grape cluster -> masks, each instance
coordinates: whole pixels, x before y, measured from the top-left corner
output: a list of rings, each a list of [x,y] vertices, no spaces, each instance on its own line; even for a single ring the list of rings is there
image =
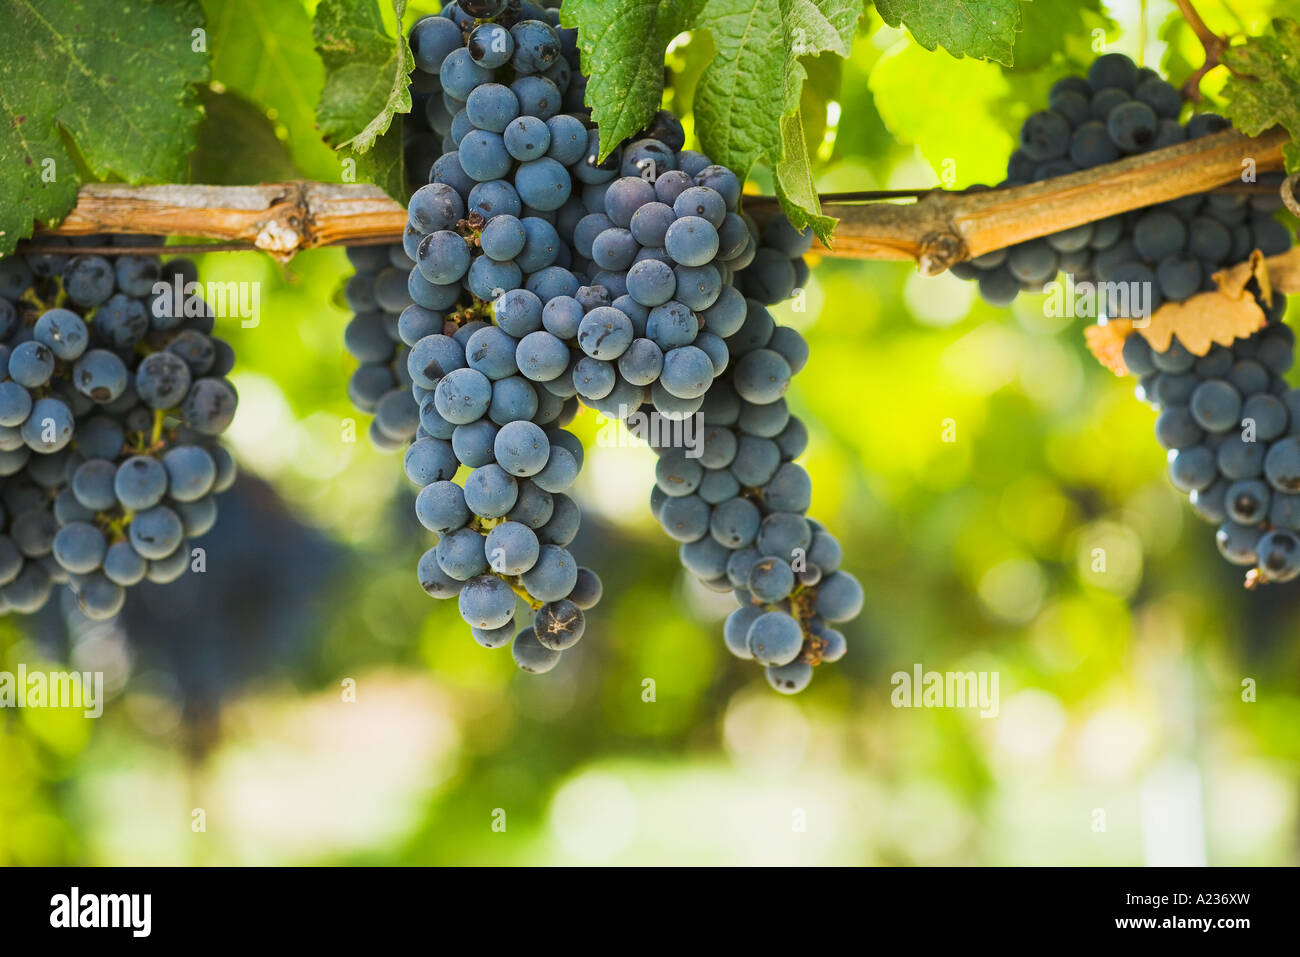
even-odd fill
[[[723,639],[733,655],[762,664],[771,687],[785,694],[799,693],[811,681],[814,664],[837,661],[846,651],[845,637],[831,625],[849,621],[860,613],[864,598],[860,582],[840,568],[842,546],[823,526],[806,516],[811,500],[811,479],[795,461],[807,448],[808,431],[783,398],[793,375],[805,366],[810,350],[798,330],[777,325],[762,301],[748,297],[744,322],[724,343],[734,360],[707,392],[698,421],[702,430],[695,444],[655,445],[658,458],[650,508],[667,534],[680,544],[681,564],[712,590],[733,592],[740,606],[727,617]],[[811,239],[779,216],[765,228],[753,266],[736,274],[737,284],[778,302],[796,291],[770,263],[801,263]]]
[[[663,414],[682,419],[696,411],[709,384],[728,362],[721,340],[744,321],[744,299],[729,283],[731,270],[751,262],[756,248],[752,230],[736,212],[741,185],[733,172],[684,147],[682,125],[666,111],[658,114],[649,129],[599,162],[600,138],[583,109],[559,113],[580,73],[570,31],[557,31],[543,20],[477,24],[456,47],[458,29],[444,17],[427,18],[412,31],[419,51],[439,50],[442,98],[434,101],[449,114],[429,117],[436,129],[445,128],[448,151],[434,163],[429,184],[412,197],[409,238],[417,263],[410,290],[419,306],[439,315],[466,306],[491,313],[500,328],[519,341],[519,369],[531,382],[565,400],[576,396],[609,415],[637,408],[649,398]]]
[[[1166,351],[1156,352],[1136,331],[1126,338],[1123,353],[1128,370],[1140,377],[1138,396],[1160,410],[1155,437],[1168,452],[1170,481],[1188,495],[1198,516],[1219,526],[1215,537],[1222,555],[1234,564],[1256,568],[1251,581],[1282,582],[1300,575],[1300,395],[1282,379],[1293,362],[1294,334],[1280,323],[1286,304],[1281,296],[1266,304],[1253,280],[1251,288],[1269,319],[1265,329],[1197,357],[1174,338]],[[1148,290],[1148,310],[1215,288],[1214,272],[1247,259],[1254,249],[1269,257],[1289,250],[1294,237],[1274,216],[1282,202],[1275,190],[1251,193],[1226,190],[1183,197],[988,253],[953,268],[958,277],[978,280],[981,296],[994,305],[1008,305],[1021,290],[1036,290],[1062,270],[1079,279]],[[1227,121],[1212,113],[1195,114],[1179,124],[1184,104],[1178,89],[1120,54],[1108,54],[1093,62],[1087,77],[1065,77],[1052,88],[1048,110],[1032,113],[1021,129],[1021,146],[1010,159],[1005,187],[1046,179],[1227,129]],[[1142,315],[1121,299],[1105,304],[1109,319]],[[1267,173],[1260,182],[1274,186],[1281,180]]]
[[[564,427],[584,403],[611,418],[654,417],[680,423],[731,395],[736,416],[719,426],[743,452],[732,489],[718,483],[732,463],[711,465],[713,502],[689,496],[704,507],[705,526],[682,553],[703,568],[709,510],[731,498],[768,514],[766,545],[789,544],[774,531],[784,522],[805,523],[808,542],[795,535],[790,548],[811,546],[813,529],[783,483],[799,484],[802,425],[791,419],[781,396],[808,353],[798,333],[776,329],[763,304],[782,301],[806,280],[809,239],[779,218],[762,231],[739,208],[741,182],[733,172],[686,148],[683,127],[667,110],[656,114],[647,128],[600,160],[601,138],[582,102],[584,86],[573,30],[558,29],[558,10],[494,0],[463,0],[417,22],[410,33],[417,69],[415,102],[444,150],[428,167],[428,181],[411,195],[402,247],[410,267],[403,300],[381,301],[377,287],[390,266],[350,253],[359,273],[349,282],[348,299],[374,348],[364,357],[349,338],[348,347],[363,363],[349,392],[376,412],[372,433],[383,446],[406,444],[404,471],[417,487],[416,518],[440,539],[418,562],[420,584],[435,598],[455,598],[475,638],[488,648],[513,643],[514,659],[524,671],[547,672],[583,634],[585,612],[600,598],[601,580],[566,550],[578,531],[581,512],[567,493],[583,465],[583,447]],[[824,624],[862,599],[858,584],[837,571],[838,546],[819,550],[826,564],[785,553],[785,569],[804,578],[778,597],[769,585],[762,599],[803,635],[794,655],[760,655],[781,691],[803,688],[812,664],[842,654],[842,639]],[[414,398],[415,416],[382,421],[386,402],[399,409],[398,389]],[[521,629],[514,619],[519,598],[530,607],[531,621]],[[790,441],[763,475],[778,433]],[[363,396],[355,385],[362,373],[374,382]],[[662,461],[688,461],[681,450],[672,450]],[[816,611],[820,575],[825,609]]]
[[[578,410],[574,390],[545,386],[570,367],[569,345],[559,340],[540,341],[542,300],[526,283],[573,279],[564,291],[577,293],[580,283],[556,263],[564,246],[555,222],[572,189],[568,168],[583,161],[594,144],[580,115],[559,113],[578,66],[572,31],[558,31],[555,11],[476,2],[472,20],[457,3],[416,23],[411,32],[427,121],[447,150],[428,167],[429,182],[412,195],[404,244],[409,270],[407,290],[413,301],[397,318],[416,415],[403,467],[417,487],[416,518],[440,538],[418,563],[419,582],[434,598],[454,597],[477,642],[492,649],[512,642],[515,661],[525,671],[545,673],[583,636],[585,613],[600,599],[601,583],[593,571],[579,567],[567,547],[579,532],[580,510],[567,494],[583,464],[584,450],[576,437],[562,428]],[[518,629],[514,618],[520,597],[530,607],[530,623]],[[557,346],[559,369],[550,369]],[[451,480],[465,467],[461,484]]]
[[[1184,197],[1079,226],[982,255],[953,267],[954,276],[978,281],[981,296],[992,305],[1008,305],[1020,291],[1039,291],[1062,270],[1079,281],[1136,284],[1149,291],[1152,312],[1166,301],[1182,301],[1203,290],[1214,288],[1213,272],[1246,259],[1254,248],[1272,256],[1291,247],[1291,235],[1272,215],[1281,205],[1275,192],[1256,194],[1214,192]],[[1184,104],[1178,89],[1122,54],[1106,54],[1093,62],[1086,77],[1068,76],[1053,85],[1047,109],[1030,115],[1021,128],[1020,145],[1008,162],[1008,177],[997,188],[1017,186],[1067,174],[1227,129],[1229,123],[1217,114],[1192,114],[1184,125],[1178,121]],[[1273,182],[1272,176],[1260,176],[1261,182]]]
[[[212,336],[213,315],[196,293],[197,273],[192,261],[135,255],[102,256],[76,252],[78,247],[109,245],[108,236],[45,243],[68,247],[67,253],[18,254],[0,262],[0,592],[0,610],[31,613],[45,605],[57,584],[68,584],[86,616],[103,620],[121,609],[127,587],[146,579],[165,584],[183,575],[191,561],[187,539],[200,537],[214,526],[217,508],[214,496],[235,481],[234,461],[216,440],[233,419],[238,397],[226,378],[235,358],[229,344]]]
[[[1216,345],[1203,357],[1193,355],[1175,339],[1168,350],[1157,353],[1136,331],[1127,337],[1122,353],[1129,371],[1140,377],[1138,396],[1160,410],[1155,426],[1156,438],[1168,452],[1170,480],[1188,496],[1197,515],[1218,527],[1215,537],[1221,554],[1232,564],[1254,568],[1264,582],[1285,582],[1300,575],[1300,391],[1289,387],[1282,375],[1292,366],[1295,334],[1281,322],[1285,299],[1276,296],[1266,310],[1268,326],[1228,347]]]

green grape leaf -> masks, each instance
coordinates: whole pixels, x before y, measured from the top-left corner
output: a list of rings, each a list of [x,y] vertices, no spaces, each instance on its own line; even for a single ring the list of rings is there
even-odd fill
[[[64,216],[76,202],[79,159],[93,176],[134,182],[183,180],[201,116],[195,84],[206,82],[210,66],[201,37],[205,19],[197,0],[144,4],[127,0],[102,0],[94,5],[69,3],[64,0],[0,0],[0,167],[7,171],[0,179],[0,255],[9,254],[21,238],[31,235],[35,222],[52,223]]]
[[[324,67],[313,45],[311,18],[304,4],[295,0],[268,4],[262,0],[202,0],[208,23],[208,42],[212,57],[212,80],[266,108],[275,126],[283,128],[283,135],[295,163],[310,179],[333,180],[339,176],[339,162],[332,150],[323,143],[316,127],[316,110],[325,82]]]
[[[590,76],[586,99],[602,132],[602,150],[607,151],[645,126],[663,97],[665,47],[674,36],[691,29],[709,31],[715,55],[701,75],[692,98],[696,130],[704,151],[717,163],[727,166],[743,177],[762,158],[775,168],[787,214],[818,229],[823,238],[833,221],[821,215],[811,177],[808,153],[802,138],[802,120],[790,125],[786,120],[797,116],[806,71],[798,58],[828,52],[847,58],[862,11],[860,0],[572,0],[561,10],[564,25],[578,28],[578,45]],[[797,150],[786,132],[799,132]]]
[[[1284,157],[1288,173],[1300,169],[1300,95],[1300,24],[1291,19],[1278,18],[1273,21],[1274,35],[1249,38],[1245,44],[1231,48],[1222,55],[1222,62],[1234,72],[1224,85],[1225,115],[1239,131],[1254,136],[1276,125],[1284,127],[1292,137],[1284,148]]]
[[[409,113],[412,103],[408,80],[415,62],[404,33],[399,30],[396,40],[389,36],[376,0],[323,0],[317,8],[313,29],[316,46],[325,67],[325,81],[317,111],[317,122],[326,140],[338,149],[349,148],[360,155],[366,153],[389,128],[395,115]],[[406,0],[391,0],[398,24],[405,13]]]
[[[862,4],[856,0],[781,0],[782,13],[787,23],[791,39],[791,51],[795,56],[814,55],[824,51],[832,52],[846,59],[850,54],[857,24],[863,15]]]
[[[822,147],[828,130],[828,107],[832,101],[839,101],[846,61],[837,56],[820,56],[805,59],[802,63],[808,74],[803,85],[800,102],[804,137],[808,153],[815,156]],[[857,123],[857,104],[855,104],[853,121]]]
[[[205,116],[198,129],[198,144],[190,158],[191,182],[221,185],[239,185],[300,179],[303,175],[291,158],[285,144],[277,137],[274,126],[263,108],[233,91],[216,92],[207,87],[200,94]]]
[[[378,138],[368,152],[356,156],[357,165],[356,170],[358,180],[372,183],[382,188],[386,194],[403,205],[410,199],[407,190],[402,139],[402,119],[399,115],[385,133]]]
[[[782,116],[781,121],[783,148],[782,158],[776,165],[776,191],[783,210],[792,225],[801,230],[810,226],[818,237],[828,245],[837,220],[822,214],[808,156],[801,112],[797,111],[791,116]]]
[[[667,44],[679,34],[692,28],[707,0],[569,0],[561,9],[562,25],[578,29],[578,45],[584,71],[589,74],[586,101],[602,134],[602,151],[607,151],[645,127],[661,103],[664,81],[664,57]]]
[[[710,0],[704,19],[713,35],[716,54],[701,78],[695,93],[695,123],[705,152],[718,164],[726,165],[742,176],[764,154],[778,161],[781,147],[780,114],[792,111],[791,95],[801,84],[804,69],[789,54],[781,18],[779,0]]]
[[[1039,69],[1059,58],[1069,61],[1076,60],[1070,55],[1076,47],[1087,52],[1091,31],[1098,29],[1110,33],[1116,29],[1116,24],[1108,15],[1101,0],[1032,0],[1021,5],[1021,28],[1015,37],[1014,54],[1015,68],[1019,70]],[[1094,52],[1084,62],[1096,57]]]
[[[970,56],[979,59],[989,59],[1007,66],[1013,66],[1013,45],[1021,25],[1020,0],[876,0],[876,8],[885,22],[894,27],[905,25],[916,40],[929,51],[941,46],[954,57]]]
[[[799,109],[802,88],[808,72],[798,58],[828,52],[847,58],[862,7],[854,0],[709,0],[700,20],[712,33],[716,51],[713,59],[701,77],[694,99],[696,126],[705,152],[715,161],[745,176],[757,161],[764,158],[773,166],[783,210],[799,229],[811,224],[821,240],[828,242],[835,220],[822,215],[812,178]]]

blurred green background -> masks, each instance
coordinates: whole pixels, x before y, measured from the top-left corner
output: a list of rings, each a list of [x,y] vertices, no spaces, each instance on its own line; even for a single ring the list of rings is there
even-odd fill
[[[548,676],[532,677],[472,641],[453,604],[432,602],[416,584],[415,560],[430,543],[414,519],[400,459],[343,439],[351,361],[341,346],[346,315],[333,294],[350,269],[341,250],[316,250],[283,267],[252,252],[200,257],[204,279],[261,281],[264,319],[258,328],[217,327],[236,349],[241,408],[229,437],[247,478],[227,496],[207,546],[210,575],[140,589],[120,622],[88,626],[62,614],[0,620],[0,671],[62,660],[106,674],[111,698],[98,722],[56,710],[0,711],[0,864],[660,863],[735,864],[1297,864],[1300,697],[1300,594],[1293,585],[1250,594],[1166,477],[1150,410],[1083,349],[1082,321],[1047,319],[1036,296],[999,311],[979,303],[972,283],[920,277],[909,264],[817,261],[804,307],[773,310],[810,340],[813,357],[789,396],[813,436],[802,462],[814,478],[813,514],[837,534],[868,598],[862,618],[846,627],[850,652],[795,699],[773,694],[757,668],[726,653],[720,627],[731,602],[692,583],[646,509],[654,458],[648,450],[595,447],[595,414],[585,411],[572,426],[590,445],[578,492],[585,518],[574,553],[603,576],[606,591],[580,645]],[[1104,49],[1125,51],[1182,79],[1199,60],[1199,48],[1165,3],[1082,3],[1069,23],[1042,22],[1029,2],[1017,70],[926,51],[869,12],[851,62],[813,61],[804,106],[817,151],[822,191],[998,182],[1022,118],[1045,102],[1048,86]],[[892,673],[924,670],[998,672],[1000,713],[891,707]],[[1216,30],[1254,32],[1296,3],[1197,4]],[[708,45],[682,41],[671,48],[669,106],[685,112]],[[1093,571],[1095,548],[1105,549],[1106,571]]]

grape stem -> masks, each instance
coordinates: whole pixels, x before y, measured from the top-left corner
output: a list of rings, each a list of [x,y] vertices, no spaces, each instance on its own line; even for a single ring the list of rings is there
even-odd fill
[[[1199,87],[1200,81],[1209,71],[1220,64],[1222,55],[1230,46],[1229,37],[1217,35],[1211,31],[1189,0],[1175,0],[1180,13],[1204,48],[1205,54],[1205,61],[1185,82],[1182,89],[1187,98],[1198,103],[1203,99]]]
[[[816,588],[807,588],[801,584],[796,586],[789,596],[790,607],[789,614],[798,624],[803,635],[803,642],[800,653],[796,660],[801,661],[815,667],[821,663],[823,652],[827,644],[826,640],[811,631],[809,624],[815,613]],[[777,603],[765,603],[754,598],[753,603],[767,612],[780,612],[784,610]]]
[[[501,578],[524,603],[535,613],[542,607],[544,603],[532,597],[523,585],[520,576],[510,576],[497,572],[492,573]]]

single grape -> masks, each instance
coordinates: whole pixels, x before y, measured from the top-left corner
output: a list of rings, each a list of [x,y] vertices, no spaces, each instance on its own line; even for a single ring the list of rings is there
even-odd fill
[[[183,537],[183,526],[176,512],[165,506],[157,505],[135,514],[130,524],[129,537],[132,547],[145,558],[152,560],[160,560],[172,555],[180,545]]]
[[[562,653],[543,646],[537,638],[533,628],[529,627],[520,631],[512,644],[512,656],[520,669],[533,674],[540,674],[548,672],[558,664]]]
[[[563,651],[575,645],[581,639],[585,626],[585,617],[581,608],[574,602],[566,598],[551,601],[542,605],[535,613],[532,627],[537,641],[544,647],[557,652]]]
[[[1278,529],[1273,529],[1261,536],[1256,545],[1256,553],[1260,574],[1264,580],[1274,582],[1287,582],[1300,575],[1300,541],[1292,531]]]
[[[668,229],[665,236],[665,247],[670,255],[680,264],[690,266],[701,266],[711,261],[718,251],[719,243],[717,230],[712,224],[697,216],[679,217]]]
[[[765,612],[754,619],[747,632],[747,642],[751,657],[761,665],[770,666],[786,665],[794,661],[802,651],[803,633],[797,621],[783,612]]]
[[[765,674],[767,679],[772,688],[783,694],[797,694],[807,687],[813,676],[813,666],[804,662],[794,661],[780,667],[766,667]],[[823,660],[834,660],[823,657]]]

